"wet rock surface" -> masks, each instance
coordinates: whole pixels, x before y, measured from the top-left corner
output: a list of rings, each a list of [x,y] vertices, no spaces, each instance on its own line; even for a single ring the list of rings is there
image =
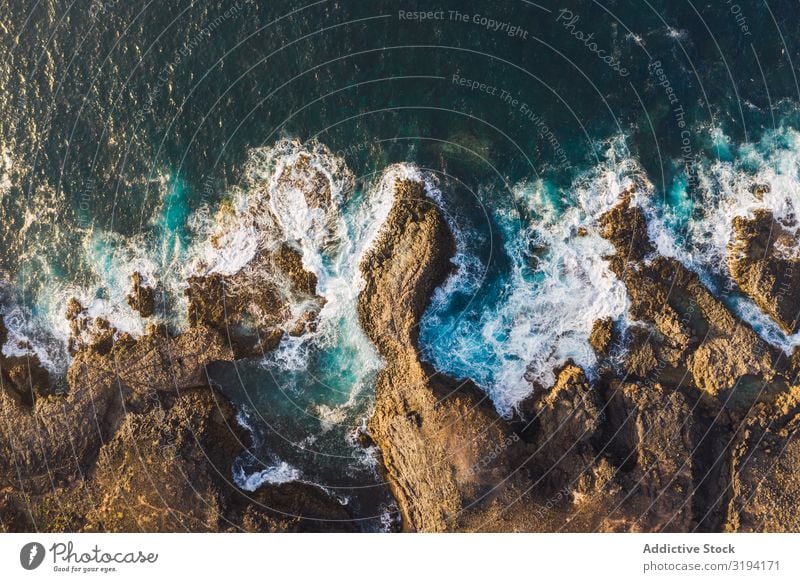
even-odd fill
[[[405,530],[440,531],[464,528],[474,511],[471,506],[485,504],[487,495],[493,496],[494,470],[503,465],[504,458],[489,459],[494,450],[502,450],[514,439],[509,428],[501,423],[486,397],[476,397],[476,392],[437,374],[421,362],[417,344],[417,325],[435,286],[443,281],[452,268],[449,261],[454,251],[454,240],[438,208],[425,194],[423,184],[411,181],[397,181],[394,205],[376,241],[361,265],[365,286],[359,298],[359,316],[363,327],[387,362],[377,381],[375,411],[369,423],[370,434],[382,451],[386,478],[400,508]]]
[[[272,252],[262,251],[245,268],[233,275],[211,274],[206,276],[189,278],[186,292],[189,304],[189,320],[191,325],[209,326],[228,337],[237,357],[259,356],[276,347],[284,333],[299,335],[303,333],[307,326],[311,326],[325,301],[316,294],[316,276],[303,268],[301,252],[284,243]],[[295,320],[290,309],[290,303],[305,299],[311,307]]]
[[[741,378],[748,376],[762,376],[770,381],[774,378],[778,353],[755,333],[747,324],[738,318],[700,282],[698,276],[673,259],[657,256],[644,260],[646,255],[641,248],[653,250],[648,241],[645,220],[640,209],[630,205],[629,199],[625,199],[601,218],[602,235],[614,244],[617,253],[608,258],[612,271],[625,283],[630,301],[630,316],[642,325],[629,359],[629,371],[635,376],[644,378],[651,374],[675,378],[688,369],[690,385],[712,397],[732,389]]]
[[[140,273],[136,272],[131,275],[131,291],[126,297],[126,301],[131,308],[144,318],[150,317],[155,314],[156,308],[156,289],[143,283],[142,277]]]
[[[699,531],[791,529],[797,518],[789,499],[778,494],[777,487],[796,488],[793,436],[797,422],[789,398],[795,380],[785,359],[707,290],[697,277],[674,260],[658,256],[648,240],[645,216],[625,199],[601,219],[601,232],[617,249],[608,261],[627,287],[634,326],[621,338],[612,321],[597,321],[589,340],[600,357],[599,376],[590,381],[581,369],[569,363],[558,372],[556,385],[548,391],[535,390],[513,419],[500,419],[471,386],[454,382],[419,363],[415,327],[433,281],[448,271],[449,247],[441,243],[438,220],[412,184],[400,185],[394,208],[375,247],[362,266],[367,283],[359,305],[363,325],[388,362],[379,380],[370,432],[382,449],[387,477],[398,500],[406,529],[428,531]],[[776,465],[776,478],[765,488],[756,486],[755,473],[764,475],[778,448],[786,453]],[[618,345],[626,345],[626,355],[616,365],[609,360]],[[756,449],[755,440],[773,443]],[[773,409],[780,401],[784,411],[778,415]]]

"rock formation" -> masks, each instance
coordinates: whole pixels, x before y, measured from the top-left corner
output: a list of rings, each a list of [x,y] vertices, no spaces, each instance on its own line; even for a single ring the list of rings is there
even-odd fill
[[[493,451],[505,449],[513,440],[509,427],[502,424],[485,397],[477,398],[463,387],[438,375],[420,362],[417,326],[433,290],[452,270],[449,261],[455,247],[452,235],[438,208],[425,194],[423,184],[412,181],[397,181],[394,204],[373,246],[364,258],[361,267],[366,284],[359,298],[358,312],[363,328],[387,362],[377,381],[375,411],[369,423],[370,435],[382,449],[387,480],[400,508],[405,530],[442,531],[462,528],[472,510],[471,505],[491,493],[504,461],[503,457],[484,462]]]
[[[143,318],[151,317],[155,313],[156,307],[156,289],[150,286],[144,285],[140,272],[134,272],[131,276],[131,283],[132,287],[130,292],[126,297],[126,302]]]
[[[555,385],[547,390],[537,387],[511,418],[500,418],[486,396],[472,384],[445,377],[420,359],[417,327],[433,291],[451,273],[455,241],[442,214],[418,181],[398,180],[390,213],[361,264],[364,285],[357,303],[361,325],[386,362],[376,381],[374,413],[368,424],[369,436],[379,447],[385,477],[397,502],[405,531],[799,531],[795,499],[798,488],[800,410],[799,355],[789,359],[765,342],[678,261],[659,256],[648,239],[646,218],[627,195],[599,220],[600,233],[615,246],[608,265],[627,287],[633,325],[625,329],[608,319],[596,322],[589,339],[600,363],[592,373],[569,362],[557,371]],[[207,366],[271,349],[283,334],[298,335],[312,329],[323,300],[316,296],[316,278],[305,270],[298,250],[286,245],[260,252],[246,268],[234,275],[211,274],[189,280],[189,328],[176,336],[154,323],[140,339],[119,332],[107,321],[93,317],[74,299],[67,307],[73,358],[67,376],[67,391],[56,390],[36,357],[0,357],[0,528],[9,531],[346,531],[357,529],[347,508],[319,488],[303,483],[266,485],[250,495],[231,483],[231,461],[250,445],[230,403],[208,383]],[[781,289],[794,287],[794,267],[781,242],[787,235],[766,212],[738,221],[728,263],[737,285],[788,331],[796,328],[795,293],[782,295]],[[149,290],[134,276],[131,305],[143,315],[150,313]],[[292,318],[288,300],[302,298],[310,309]],[[328,204],[330,193],[323,189],[308,204]],[[0,341],[7,338],[0,320]]]
[[[659,256],[644,260],[653,249],[648,239],[645,220],[640,210],[631,204],[627,196],[601,219],[602,235],[614,244],[617,253],[608,258],[611,269],[626,285],[630,301],[630,317],[646,326],[635,340],[629,355],[629,371],[639,379],[658,378],[688,382],[711,397],[732,389],[745,376],[761,376],[768,380],[774,379],[777,353],[746,324],[740,320],[702,284],[697,276],[675,260]],[[692,375],[684,380],[680,378],[684,369]]]
[[[235,420],[235,412],[226,399],[209,385],[206,367],[213,362],[234,360],[235,355],[229,339],[218,330],[197,321],[183,333],[172,337],[163,326],[151,325],[145,335],[137,339],[119,333],[104,320],[91,319],[75,299],[66,309],[73,333],[71,344],[74,357],[68,371],[66,393],[54,393],[47,382],[47,375],[33,355],[28,358],[0,358],[2,385],[0,400],[0,531],[317,531],[327,529],[344,531],[356,529],[346,508],[318,487],[302,483],[263,486],[251,495],[232,484],[231,461],[246,449],[249,438]]]
[[[752,219],[740,216],[733,219],[734,238],[728,252],[728,265],[733,279],[742,291],[754,300],[759,307],[774,319],[787,334],[794,334],[800,327],[800,257],[795,256],[793,250],[796,245],[796,236],[787,231],[773,216],[769,209],[755,211]]]
[[[262,251],[243,269],[232,275],[211,274],[206,276],[189,278],[186,292],[189,302],[189,320],[191,325],[200,325],[212,328],[229,338],[237,357],[260,355],[276,347],[284,333],[299,335],[314,326],[316,317],[325,301],[316,295],[316,276],[304,269],[300,252],[284,243],[273,251]],[[309,307],[300,317],[293,319],[289,306],[291,301],[307,300]]]

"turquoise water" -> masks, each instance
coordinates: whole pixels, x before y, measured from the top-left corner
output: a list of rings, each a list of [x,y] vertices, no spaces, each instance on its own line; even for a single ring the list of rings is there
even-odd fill
[[[334,244],[293,204],[291,192],[276,193],[286,238],[298,243],[329,301],[320,332],[304,340],[285,339],[275,354],[215,370],[214,379],[241,407],[242,419],[259,438],[251,456],[237,460],[232,470],[244,484],[300,478],[323,485],[357,510],[367,529],[383,528],[390,502],[371,450],[359,443],[381,361],[359,329],[354,310],[359,289],[356,263],[388,208],[380,177],[394,163],[428,183],[430,196],[443,208],[459,241],[455,272],[436,294],[420,325],[421,352],[440,372],[473,380],[491,396],[499,412],[509,416],[532,389],[548,389],[556,366],[571,358],[592,374],[595,357],[586,340],[597,316],[628,325],[625,292],[602,261],[611,249],[597,234],[596,219],[628,187],[650,218],[650,233],[659,251],[683,261],[714,287],[727,279],[723,257],[732,217],[768,204],[791,227],[799,201],[796,62],[800,62],[800,37],[787,23],[796,21],[798,7],[788,0],[770,2],[772,14],[754,5],[745,7],[750,34],[743,34],[724,2],[693,8],[675,2],[448,2],[308,2],[100,3],[85,0],[27,7],[13,2],[4,15],[0,116],[0,268],[3,315],[12,332],[6,352],[25,339],[58,376],[68,364],[63,306],[74,295],[123,330],[141,334],[146,324],[124,302],[131,271],[137,270],[166,290],[157,315],[177,332],[185,323],[184,281],[200,257],[221,270],[241,267],[258,236],[248,235],[242,221],[231,226],[228,256],[209,256],[206,242],[222,201],[254,201],[276,171],[274,165],[304,149],[316,153],[334,182],[353,181],[337,207]],[[755,307],[734,297],[740,312],[769,340],[788,349],[798,341],[781,334]],[[605,65],[575,32],[590,34],[629,74]],[[442,11],[443,19],[420,21],[399,14],[422,9]],[[750,196],[756,183],[772,185],[766,200]],[[265,166],[251,163],[259,154],[272,160]],[[510,25],[492,30],[482,18]],[[450,9],[469,16],[451,19]]]

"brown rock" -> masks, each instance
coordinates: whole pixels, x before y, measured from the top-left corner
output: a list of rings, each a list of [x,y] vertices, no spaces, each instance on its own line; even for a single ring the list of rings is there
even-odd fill
[[[140,273],[134,272],[131,276],[131,281],[132,287],[131,291],[126,297],[126,302],[144,318],[150,317],[155,314],[156,291],[154,288],[143,285]],[[69,313],[66,317],[70,318]]]
[[[626,494],[607,510],[601,522],[603,529],[631,531],[689,531],[693,518],[693,449],[692,434],[694,423],[690,407],[681,393],[666,390],[659,384],[645,385],[613,381],[606,393],[608,422],[604,432],[611,437],[606,449],[619,469],[614,478]]]
[[[300,327],[292,319],[290,304],[296,301],[305,300],[316,306],[316,314],[324,303],[324,299],[316,295],[316,276],[303,268],[301,253],[287,245],[283,245],[273,252],[261,252],[242,270],[231,276],[216,274],[188,278],[189,319],[190,325],[210,327],[230,338],[237,357],[259,356],[277,346],[284,332],[301,334],[312,327],[314,316],[308,315]]]
[[[498,474],[511,474],[505,452],[515,442],[507,427],[503,427],[486,400],[481,401],[440,376],[433,376],[420,362],[417,346],[417,325],[433,290],[450,272],[454,240],[438,208],[425,197],[422,183],[397,181],[394,205],[374,245],[364,258],[361,268],[366,283],[358,304],[359,317],[365,331],[386,360],[386,366],[377,380],[375,410],[369,424],[370,435],[381,448],[388,482],[401,510],[404,530],[428,531],[480,527],[481,518],[472,515],[491,501]]]
[[[650,339],[653,356],[648,356],[646,348],[638,347],[648,362],[637,371],[653,367],[653,362],[670,377],[682,377],[681,370],[689,370],[696,387],[713,397],[733,388],[743,376],[761,375],[769,381],[774,377],[773,362],[777,356],[774,350],[705,288],[697,276],[675,260],[658,256],[646,262],[641,259],[653,249],[646,239],[646,223],[641,211],[626,199],[602,217],[603,233],[615,246],[617,253],[609,258],[610,267],[626,286],[630,300],[630,316],[655,327]]]
[[[39,396],[46,396],[52,393],[49,374],[33,352],[23,356],[17,356],[5,357],[0,350],[0,390],[17,402],[31,407]],[[0,317],[0,349],[7,341],[7,330],[2,317]]]
[[[724,526],[724,531],[763,532],[800,532],[800,516],[796,500],[800,490],[800,439],[800,388],[794,387],[790,392],[782,395],[772,403],[760,403],[753,408],[738,432],[729,471],[730,480],[726,520]]]
[[[580,368],[568,363],[558,375],[556,383],[550,390],[535,392],[532,398],[536,401],[533,414],[538,424],[535,434],[536,452],[532,461],[532,478],[540,482],[542,493],[551,496],[562,490],[573,491],[581,481],[581,488],[585,490],[593,488],[591,467],[595,464],[596,452],[591,444],[600,427],[600,412],[603,404],[599,396],[592,388]],[[590,481],[580,479],[585,475]]]
[[[609,317],[595,321],[589,340],[590,344],[598,355],[602,357],[608,356],[612,344],[613,332],[613,322]]]
[[[796,239],[779,224],[769,210],[757,210],[753,218],[737,217],[733,220],[734,238],[728,252],[728,263],[732,277],[742,291],[754,300],[758,306],[773,318],[787,334],[794,334],[800,327],[800,259],[784,256],[780,249],[793,249],[797,243]]]

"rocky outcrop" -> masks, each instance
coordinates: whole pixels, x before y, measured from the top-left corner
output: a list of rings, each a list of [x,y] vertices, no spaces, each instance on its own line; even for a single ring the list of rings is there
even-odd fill
[[[4,488],[0,494],[0,531],[214,532],[219,531],[356,531],[357,526],[347,508],[313,485],[294,483],[263,487],[253,493],[242,492],[231,481],[230,462],[248,446],[248,436],[235,421],[235,411],[222,395],[207,386],[184,390],[179,393],[160,392],[139,412],[129,412],[122,417],[119,425],[98,448],[97,460],[70,481],[52,481],[49,486],[37,491],[17,486]]]
[[[797,510],[797,496],[800,491],[800,438],[800,387],[794,386],[789,393],[780,394],[772,403],[758,403],[750,412],[735,437],[729,473],[727,514],[723,529],[727,531],[762,532],[800,532],[800,515]]]
[[[613,320],[609,318],[605,318],[596,321],[593,326],[589,339],[589,343],[598,355],[603,356],[607,356],[612,346],[613,334]]]
[[[130,292],[126,297],[126,301],[131,308],[137,312],[144,318],[150,317],[155,314],[156,304],[156,290],[151,286],[144,285],[140,272],[134,272],[131,276],[131,283],[132,287]]]
[[[369,423],[370,434],[382,451],[387,480],[400,508],[404,530],[439,531],[468,528],[468,523],[493,494],[498,475],[510,474],[504,452],[515,440],[508,427],[502,424],[485,398],[477,398],[465,388],[438,375],[421,363],[417,345],[417,325],[435,286],[442,282],[452,268],[449,261],[454,251],[454,240],[438,208],[426,197],[421,182],[397,181],[394,204],[372,248],[364,257],[361,268],[366,285],[359,296],[358,312],[363,328],[387,362],[377,381],[374,413]]]
[[[420,359],[417,327],[435,287],[450,274],[455,243],[441,212],[414,180],[396,181],[393,207],[361,265],[364,286],[358,301],[359,322],[386,362],[376,382],[374,412],[368,424],[369,437],[379,446],[386,480],[396,499],[405,531],[796,531],[800,416],[797,357],[788,364],[679,262],[657,255],[648,238],[645,216],[627,197],[600,219],[601,234],[616,247],[608,265],[627,287],[633,324],[625,329],[608,319],[596,322],[589,339],[601,364],[590,374],[569,362],[556,372],[556,383],[549,391],[537,387],[511,418],[500,418],[485,395],[471,384],[444,377]],[[304,269],[299,251],[286,245],[261,253],[237,275],[214,274],[189,280],[190,328],[177,336],[152,323],[138,340],[117,330],[106,320],[91,317],[76,300],[67,305],[73,357],[65,391],[54,391],[36,358],[0,358],[0,529],[13,531],[349,531],[359,529],[348,509],[320,488],[299,482],[265,486],[250,494],[231,484],[231,461],[250,445],[229,402],[208,384],[207,366],[271,348],[284,334],[300,335],[313,329],[323,300],[316,296],[316,278]],[[763,226],[740,225],[739,248],[730,266],[741,274],[739,285],[755,299],[758,292],[781,318],[783,299],[758,279],[785,258],[763,238]],[[299,314],[288,312],[289,301],[302,298],[310,308]],[[327,204],[330,193],[322,192],[308,204]],[[761,244],[771,259],[755,260]]]
[[[694,525],[692,500],[694,493],[693,470],[693,440],[694,422],[689,403],[683,394],[656,384],[650,386],[613,380],[605,393],[607,418],[604,436],[608,438],[605,449],[618,471],[614,480],[621,490],[615,497],[616,503],[611,511],[606,510],[599,529],[615,531],[690,531]]]
[[[174,392],[207,385],[205,366],[214,361],[232,359],[232,354],[222,338],[209,329],[193,328],[175,339],[154,330],[137,341],[132,340],[113,342],[108,351],[86,348],[77,353],[67,373],[67,393],[37,399],[30,408],[20,407],[4,393],[0,398],[6,429],[0,435],[0,483],[31,492],[45,492],[83,479],[94,464],[101,446],[116,433],[126,413],[146,409],[149,403],[159,400],[156,392]]]
[[[243,269],[232,275],[223,275],[216,273],[201,277],[188,278],[189,321],[192,326],[207,326],[228,337],[237,357],[258,356],[276,347],[284,333],[300,335],[315,325],[316,317],[325,300],[316,295],[316,276],[304,269],[300,252],[285,243],[273,251],[262,251]],[[298,318],[293,318],[289,304],[305,300],[309,307]]]
[[[0,402],[0,531],[317,531],[329,528],[344,531],[357,529],[347,508],[318,487],[302,483],[264,486],[250,495],[232,484],[231,463],[248,446],[248,438],[235,419],[235,411],[223,396],[209,386],[206,367],[213,362],[234,360],[235,355],[228,338],[215,329],[197,322],[183,333],[172,337],[163,326],[149,325],[147,334],[137,339],[118,332],[104,320],[96,321],[73,299],[66,310],[73,333],[73,359],[67,374],[67,390],[63,393],[27,390],[36,396],[29,402],[17,397],[17,386],[32,385],[23,377],[11,386],[16,368],[2,360],[3,386]]]
[[[569,364],[560,371],[553,389],[533,394],[528,405],[531,420],[523,434],[534,442],[530,455],[522,467],[529,476],[528,488],[531,492],[531,501],[528,507],[517,506],[513,510],[519,518],[527,514],[522,523],[524,530],[535,531],[685,531],[692,526],[692,432],[694,427],[689,405],[681,394],[656,384],[649,386],[606,377],[592,385],[578,367]]]
[[[773,377],[769,348],[705,289],[697,278],[674,261],[652,256],[644,217],[626,200],[602,219],[603,231],[618,251],[609,261],[628,287],[633,313],[643,324],[630,330],[628,356],[621,373],[613,366],[601,366],[602,376],[590,383],[581,369],[569,363],[559,372],[552,390],[535,390],[511,422],[498,417],[478,392],[447,379],[419,362],[416,327],[432,290],[448,271],[452,242],[437,208],[425,198],[420,184],[398,182],[395,203],[374,246],[362,263],[365,286],[359,300],[359,315],[365,330],[387,362],[378,380],[374,415],[369,424],[370,433],[381,449],[388,481],[398,502],[406,530],[553,531],[684,531],[719,528],[721,510],[730,498],[724,494],[729,463],[724,438],[732,426],[726,412],[721,434],[707,414],[724,399],[739,407],[746,406],[729,392],[752,374]],[[597,323],[590,340],[603,360],[619,340],[610,320]],[[717,347],[703,352],[706,341]]]
[[[691,384],[712,398],[732,389],[743,377],[758,376],[771,381],[775,376],[774,364],[778,354],[745,323],[740,320],[704,286],[697,276],[675,260],[659,256],[643,260],[653,250],[647,238],[646,223],[640,209],[630,204],[630,199],[626,197],[615,207],[601,218],[601,234],[615,245],[616,254],[608,258],[611,270],[625,283],[630,301],[630,316],[646,326],[638,336],[630,351],[629,370],[635,377],[653,381],[671,381],[680,377],[683,370],[689,370]]]
[[[752,218],[739,216],[733,219],[733,240],[728,253],[728,264],[732,278],[743,292],[753,299],[760,308],[774,319],[787,334],[795,334],[800,327],[800,260],[793,251],[797,244],[796,237],[775,220],[769,209],[755,211]]]
[[[0,350],[0,393],[5,397],[11,398],[14,402],[28,406],[32,406],[35,400],[39,397],[48,395],[53,392],[49,374],[39,359],[33,352],[20,356],[5,356]],[[0,317],[0,348],[6,344],[8,337],[8,333],[2,317]]]

